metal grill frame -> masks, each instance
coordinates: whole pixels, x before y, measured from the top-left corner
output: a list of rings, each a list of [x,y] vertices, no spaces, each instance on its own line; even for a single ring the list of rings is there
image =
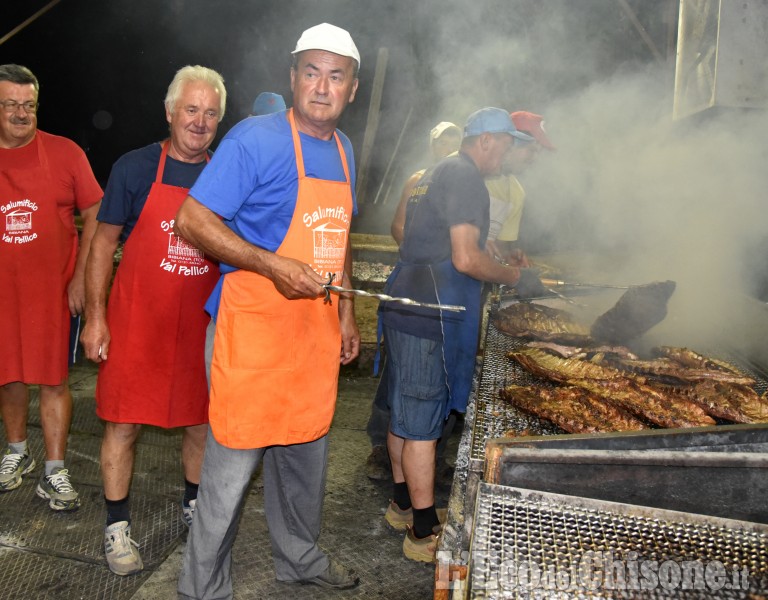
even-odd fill
[[[469,598],[687,598],[747,598],[751,594],[768,592],[768,525],[758,524],[522,489],[483,482],[479,485],[469,559]],[[530,561],[545,570],[572,572],[572,567],[590,550],[594,552],[611,553],[619,559],[636,556],[633,560],[719,561],[732,572],[746,566],[749,570],[748,589],[684,590],[681,585],[671,589],[591,589],[576,585],[573,589],[533,589],[504,578],[509,572],[509,568]],[[738,582],[745,582],[741,573]]]

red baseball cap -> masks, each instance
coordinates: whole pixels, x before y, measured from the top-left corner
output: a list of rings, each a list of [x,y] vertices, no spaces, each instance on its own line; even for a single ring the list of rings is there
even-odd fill
[[[549,139],[544,129],[543,123],[544,121],[543,116],[526,111],[517,111],[509,114],[516,128],[520,131],[529,134],[534,137],[540,145],[549,150],[556,150],[556,148]]]

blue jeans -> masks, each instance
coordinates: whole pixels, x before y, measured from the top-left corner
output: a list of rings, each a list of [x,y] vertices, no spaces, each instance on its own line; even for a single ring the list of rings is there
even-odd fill
[[[388,396],[391,411],[390,430],[394,434],[405,439],[420,440],[436,440],[442,436],[448,397],[442,342],[410,335],[384,326],[384,334],[387,345]]]

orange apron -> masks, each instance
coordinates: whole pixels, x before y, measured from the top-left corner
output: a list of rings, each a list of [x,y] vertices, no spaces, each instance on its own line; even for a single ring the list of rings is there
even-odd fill
[[[219,443],[229,448],[247,449],[314,441],[328,432],[335,408],[340,360],[341,338],[337,305],[324,304],[323,298],[289,300],[279,293],[270,279],[254,272],[239,270],[225,275],[218,315],[211,371],[210,422],[213,435]],[[338,135],[333,132],[346,177],[343,182],[306,178],[299,135],[291,111],[287,115],[291,126],[298,174],[298,192],[293,217],[286,235],[276,254],[305,262],[323,276],[336,272],[335,281],[340,281],[344,266],[352,207],[352,197],[348,165]]]
[[[218,279],[218,268],[197,249],[173,233],[173,221],[181,204],[188,194],[188,189],[161,183],[169,146],[166,141],[163,146],[155,180],[136,224],[128,238],[110,295],[107,316],[111,337],[109,359],[100,363],[96,392],[97,416],[111,422],[148,424],[168,428],[201,424],[207,422],[208,396],[204,357],[205,331],[210,320],[204,310],[204,304]]]
[[[3,341],[0,345],[0,385],[16,381],[35,384],[58,385],[66,380],[68,369],[68,353],[70,322],[67,288],[74,271],[78,243],[74,221],[68,226],[63,222],[57,206],[57,193],[62,194],[62,186],[51,181],[48,158],[42,137],[37,134],[28,147],[13,151],[36,154],[29,169],[7,168],[0,164],[0,233],[0,307],[0,330]]]

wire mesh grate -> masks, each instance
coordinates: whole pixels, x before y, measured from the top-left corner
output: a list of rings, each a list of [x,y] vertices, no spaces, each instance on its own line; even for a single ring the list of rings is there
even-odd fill
[[[478,491],[474,527],[470,550],[470,598],[740,598],[747,599],[768,591],[768,526],[703,516],[481,483]]]

